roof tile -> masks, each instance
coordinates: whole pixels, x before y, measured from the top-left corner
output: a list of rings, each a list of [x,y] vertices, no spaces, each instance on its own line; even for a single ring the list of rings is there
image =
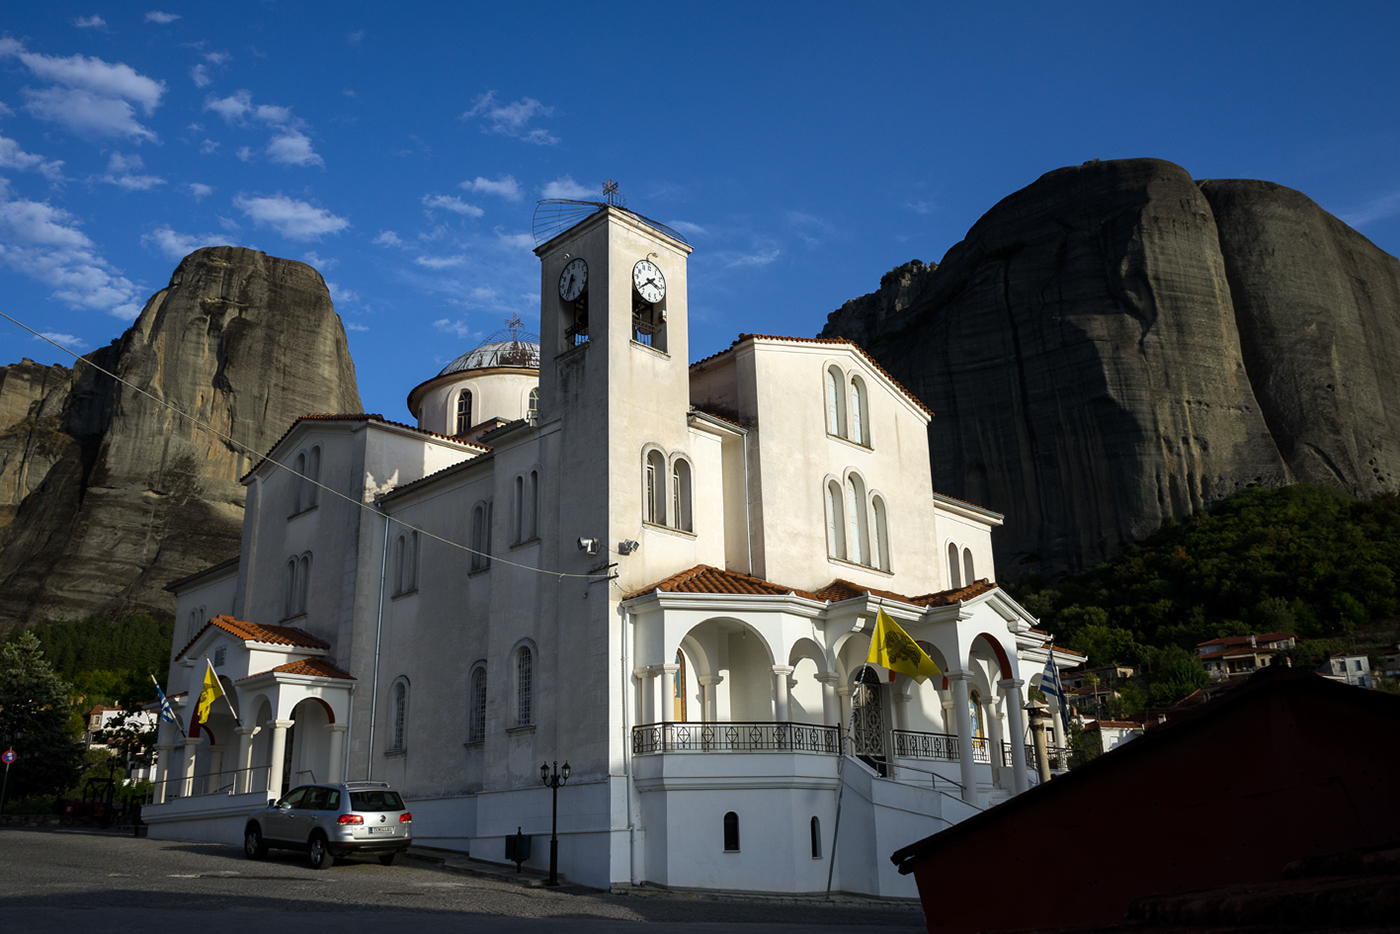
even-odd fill
[[[274,672],[296,675],[324,677],[347,680],[356,680],[353,676],[341,669],[321,659],[312,658],[298,660],[278,666],[266,671],[253,674],[238,680],[245,681]]]
[[[269,449],[267,454],[260,459],[240,478],[240,482],[245,480],[268,460],[272,451],[280,445],[302,421],[368,421],[409,430],[420,434],[487,451],[491,447],[474,442],[425,430],[411,425],[386,419],[381,414],[369,413],[349,413],[341,414],[315,413],[298,417]]]
[[[306,648],[329,649],[329,644],[296,627],[262,625],[250,622],[237,620],[229,616],[221,615],[212,618],[176,656],[176,661],[183,656],[211,626],[222,629],[245,641],[249,641]]]
[[[658,591],[677,593],[744,594],[781,596],[794,595],[810,599],[822,599],[808,592],[782,586],[754,577],[701,564],[623,596],[624,601]]]

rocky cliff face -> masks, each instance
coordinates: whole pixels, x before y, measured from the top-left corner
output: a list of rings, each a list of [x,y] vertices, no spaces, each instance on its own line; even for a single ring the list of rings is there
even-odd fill
[[[245,492],[237,480],[298,416],[312,412],[356,412],[362,407],[344,332],[320,274],[305,264],[231,246],[197,250],[179,264],[167,288],[155,293],[121,341],[84,358],[150,394],[145,395],[80,361],[74,371],[22,362],[0,371],[0,628],[31,620],[133,612],[172,613],[174,600],[161,589],[168,581],[237,555]],[[213,428],[217,435],[162,405],[161,401]]]
[[[1097,161],[1052,172],[993,206],[935,268],[910,269],[908,285],[851,301],[830,316],[823,336],[846,336],[860,343],[937,413],[929,428],[934,479],[941,491],[1006,513],[1006,526],[995,536],[1003,575],[1012,580],[1031,568],[1051,572],[1093,565],[1130,541],[1246,485],[1318,481],[1364,495],[1397,488],[1400,476],[1400,411],[1388,404],[1400,387],[1400,263],[1296,191],[1249,179],[1196,182],[1180,167],[1161,160]]]

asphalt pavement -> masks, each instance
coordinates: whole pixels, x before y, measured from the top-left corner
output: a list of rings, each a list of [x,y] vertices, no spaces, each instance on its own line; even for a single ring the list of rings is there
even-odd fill
[[[219,844],[161,841],[88,830],[0,828],[0,928],[32,934],[67,934],[100,926],[139,932],[198,931],[202,934],[343,934],[348,925],[365,934],[433,934],[440,932],[494,934],[629,932],[648,924],[683,925],[684,934],[771,932],[838,932],[842,934],[915,934],[926,930],[921,911],[906,906],[805,904],[684,897],[611,895],[579,886],[531,887],[505,877],[470,875],[411,859],[389,868],[373,860],[343,860],[324,872],[310,869],[301,854],[273,851],[262,861],[246,860],[240,848]]]

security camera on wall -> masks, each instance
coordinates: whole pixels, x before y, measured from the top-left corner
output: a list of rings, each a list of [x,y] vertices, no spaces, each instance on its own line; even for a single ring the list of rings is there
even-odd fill
[[[596,555],[598,552],[598,539],[582,537],[578,539],[578,545],[579,549],[589,555]]]

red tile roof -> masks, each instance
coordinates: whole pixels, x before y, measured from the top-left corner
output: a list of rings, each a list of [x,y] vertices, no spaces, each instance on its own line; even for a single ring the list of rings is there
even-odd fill
[[[329,644],[300,629],[293,627],[263,625],[245,621],[241,621],[222,615],[211,619],[175,657],[178,661],[211,626],[218,627],[245,641],[249,641],[306,648],[329,649]]]
[[[352,675],[321,659],[302,659],[281,665],[267,671],[254,674],[238,680],[244,681],[275,672],[295,675],[324,677],[347,680],[356,680]]]
[[[1216,645],[1223,646],[1238,646],[1251,644],[1251,639],[1260,644],[1270,642],[1281,641],[1289,639],[1296,639],[1296,635],[1283,633],[1266,633],[1241,636],[1223,637],[1197,644],[1197,648]]]
[[[1137,722],[1129,721],[1101,720],[1096,720],[1087,722],[1084,728],[1086,730],[1092,730],[1102,727],[1126,729],[1142,729],[1143,725]]]
[[[808,592],[780,586],[758,578],[701,564],[626,595],[623,600],[645,595],[657,590],[678,593],[745,594],[782,596],[793,595],[810,599],[821,599]]]
[[[780,340],[816,344],[849,346],[857,351],[871,367],[883,375],[922,411],[930,417],[935,415],[921,400],[907,389],[875,360],[867,351],[855,342],[845,338],[811,338],[764,334],[747,334],[741,333],[729,348],[690,364],[692,369],[733,351],[738,345],[749,339]]]
[[[240,482],[244,481],[270,457],[271,451],[275,450],[302,421],[368,421],[404,429],[438,439],[486,451],[490,450],[489,446],[425,430],[406,424],[385,419],[382,415],[371,413],[355,413],[337,414],[315,413],[298,417],[269,449],[268,454],[263,456],[255,465],[240,478]]]

